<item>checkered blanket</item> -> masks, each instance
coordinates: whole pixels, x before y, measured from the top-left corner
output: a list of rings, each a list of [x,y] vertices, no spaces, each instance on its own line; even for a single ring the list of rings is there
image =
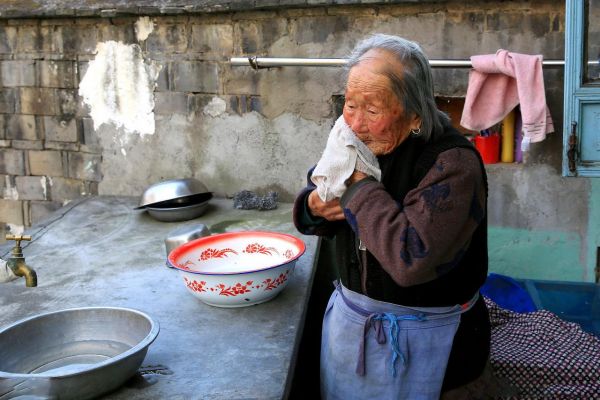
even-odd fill
[[[516,396],[502,397],[502,399],[600,399],[600,339],[592,334],[584,332],[578,324],[565,321],[551,312],[544,310],[527,313],[516,313],[502,308],[486,297],[485,301],[489,310],[492,329],[491,358],[494,375],[510,382],[520,393]]]

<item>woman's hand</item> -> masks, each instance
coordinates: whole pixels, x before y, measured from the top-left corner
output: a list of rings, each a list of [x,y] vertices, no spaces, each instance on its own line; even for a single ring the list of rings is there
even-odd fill
[[[345,217],[338,198],[325,202],[320,199],[316,190],[314,190],[309,194],[308,201],[308,206],[311,212],[315,216],[322,217],[330,221],[343,220]]]

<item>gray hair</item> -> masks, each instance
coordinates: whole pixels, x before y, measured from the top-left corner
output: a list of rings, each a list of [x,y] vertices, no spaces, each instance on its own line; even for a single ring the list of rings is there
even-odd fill
[[[392,54],[403,67],[402,77],[392,69],[387,69],[382,73],[390,79],[393,92],[402,104],[407,115],[415,114],[421,118],[421,137],[425,140],[429,140],[433,132],[442,132],[444,125],[449,123],[449,117],[439,110],[435,102],[432,73],[428,60],[418,44],[400,37],[382,34],[376,34],[359,42],[353,50],[346,65],[347,72],[362,61],[363,55],[371,49],[382,49]]]

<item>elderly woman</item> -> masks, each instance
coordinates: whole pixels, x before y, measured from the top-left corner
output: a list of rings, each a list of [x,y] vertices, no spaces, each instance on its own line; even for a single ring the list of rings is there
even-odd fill
[[[470,143],[452,127],[446,115],[436,108],[429,62],[417,44],[395,36],[375,35],[358,44],[348,62],[343,121],[377,158],[381,174],[380,181],[358,170],[352,171],[341,197],[325,201],[319,195],[309,173],[309,184],[297,197],[294,207],[294,222],[300,232],[335,238],[335,249],[339,279],[325,311],[321,348],[321,395],[327,399],[435,399],[475,380],[481,375],[489,355],[490,331],[488,312],[479,291],[487,276],[487,219],[486,214],[487,180],[481,158]]]

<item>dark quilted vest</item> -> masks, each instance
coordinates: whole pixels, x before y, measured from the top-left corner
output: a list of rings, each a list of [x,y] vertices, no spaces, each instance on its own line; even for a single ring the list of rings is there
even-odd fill
[[[487,211],[486,215],[474,233],[470,246],[456,266],[444,275],[430,282],[408,287],[399,287],[379,265],[373,256],[367,252],[367,280],[366,287],[368,296],[378,300],[409,306],[446,306],[464,303],[470,299],[484,283],[488,271],[487,232]],[[454,129],[448,126],[444,133],[431,138],[427,144],[417,138],[409,138],[392,153],[378,158],[382,172],[382,182],[390,194],[398,201],[402,203],[406,194],[417,185],[434,164],[438,155],[449,149],[459,147],[470,149],[476,153],[480,161],[487,197],[487,179],[484,166],[479,154],[470,142]],[[356,237],[350,229],[341,229],[336,238],[337,258],[340,277],[344,285],[357,292],[361,292],[359,257],[364,259],[364,255],[356,249]],[[355,252],[347,252],[351,248],[355,248]]]

